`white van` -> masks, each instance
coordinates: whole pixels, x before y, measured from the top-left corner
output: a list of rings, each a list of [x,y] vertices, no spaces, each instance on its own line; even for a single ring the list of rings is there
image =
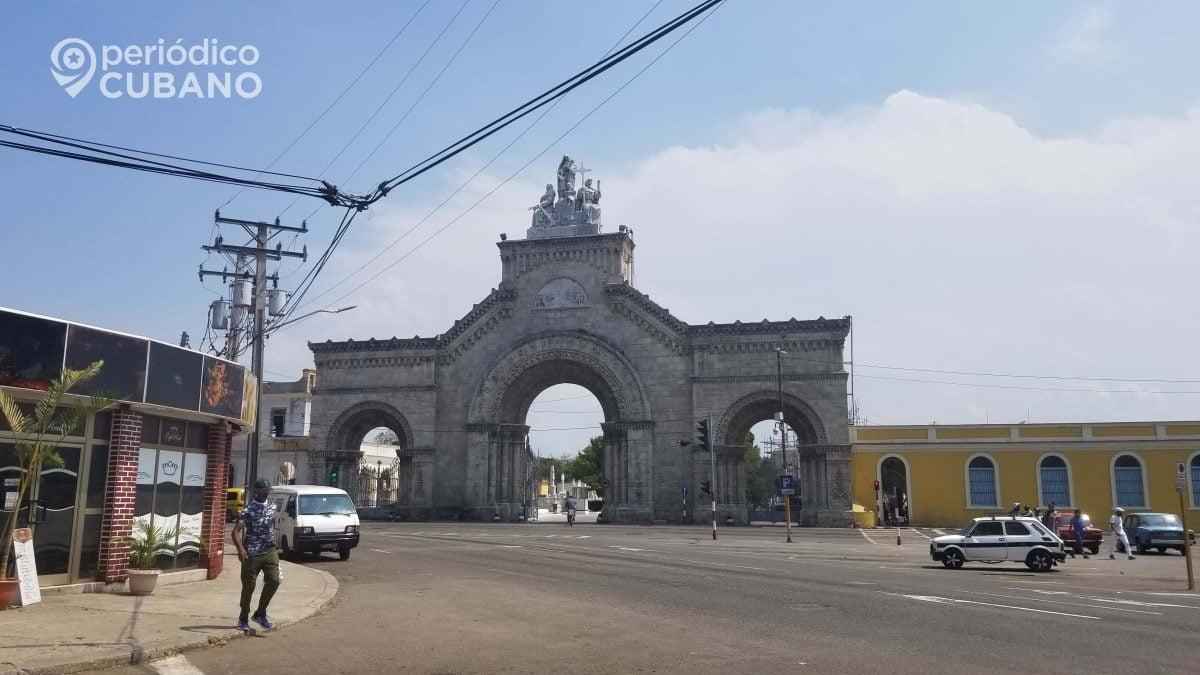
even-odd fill
[[[337,551],[341,560],[349,559],[351,549],[359,544],[359,518],[353,502],[345,491],[333,487],[310,485],[272,486],[268,498],[277,505],[276,541],[281,557],[292,558],[296,553],[306,552],[317,554],[323,551]]]

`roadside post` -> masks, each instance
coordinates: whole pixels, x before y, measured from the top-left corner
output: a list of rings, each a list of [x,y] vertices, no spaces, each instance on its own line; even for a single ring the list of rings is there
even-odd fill
[[[795,492],[794,481],[794,476],[790,474],[783,474],[779,476],[778,482],[780,489],[780,493],[785,497],[786,543],[792,543],[791,526],[791,522],[790,501]]]
[[[1177,465],[1177,473],[1176,490],[1179,496],[1180,510],[1184,541],[1183,552],[1186,562],[1188,590],[1195,590],[1192,556],[1191,551],[1191,540],[1187,520],[1187,511],[1185,501],[1185,493],[1187,485],[1186,476],[1186,464],[1180,461]]]
[[[893,521],[896,525],[896,543],[898,546],[902,546],[899,520],[900,516],[900,510],[897,504],[899,503],[898,496],[898,489],[893,485],[892,492],[893,496],[892,499]]]
[[[686,524],[687,520],[687,486],[681,486],[682,508],[682,513],[681,524]]]

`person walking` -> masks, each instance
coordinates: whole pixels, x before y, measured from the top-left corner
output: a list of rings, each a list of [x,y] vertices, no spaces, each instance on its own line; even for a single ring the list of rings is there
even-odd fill
[[[281,583],[279,559],[275,538],[275,525],[278,509],[274,503],[267,500],[271,485],[266,478],[258,478],[253,485],[253,500],[237,518],[232,537],[241,565],[241,583],[240,610],[237,628],[243,631],[250,630],[249,620],[253,620],[265,630],[271,629],[272,625],[267,616],[268,605]],[[251,616],[250,605],[260,571],[263,575],[264,582],[257,609]]]
[[[568,494],[564,502],[564,511],[567,515],[567,524],[572,527],[576,516],[576,504],[572,496]]]
[[[1121,507],[1116,507],[1110,519],[1110,529],[1111,533],[1110,544],[1110,559],[1115,559],[1116,546],[1119,539],[1130,560],[1135,559],[1123,526],[1122,520],[1124,511]]]
[[[1083,544],[1085,528],[1080,509],[1075,509],[1070,523],[1071,529],[1074,535],[1074,549],[1071,555],[1073,559],[1077,555],[1082,555],[1084,559],[1090,558],[1083,550]]]
[[[1051,502],[1040,520],[1044,526],[1052,531],[1055,531],[1055,522],[1057,515],[1055,503]]]

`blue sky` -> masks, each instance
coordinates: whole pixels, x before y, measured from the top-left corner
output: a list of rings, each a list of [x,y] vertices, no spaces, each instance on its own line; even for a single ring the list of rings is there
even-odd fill
[[[812,2],[731,0],[499,193],[343,303],[372,309],[308,320],[272,343],[268,378],[291,379],[307,362],[304,341],[440,333],[499,281],[495,234],[523,231],[526,212],[563,152],[582,159],[606,184],[606,221],[639,225],[639,286],[690,322],[855,314],[860,362],[929,369],[1106,377],[1200,379],[1182,335],[1195,333],[1193,281],[1156,265],[1129,270],[1121,256],[1164,257],[1174,266],[1195,265],[1194,169],[1180,153],[1196,136],[1199,6],[1178,1],[1142,6],[1113,3]],[[262,168],[299,135],[419,9],[421,2],[385,3],[26,3],[9,6],[0,43],[0,123],[168,153]],[[197,265],[222,266],[199,249],[213,234],[212,214],[308,221],[312,233],[283,243],[322,251],[339,214],[317,202],[273,194],[231,188],[88,165],[0,148],[0,180],[12,188],[0,219],[5,277],[0,304],[173,341],[186,329],[196,342],[219,284],[198,282]],[[323,177],[351,191],[362,191],[593,61],[606,51],[653,3],[623,0],[595,3],[500,0],[434,0],[334,108],[275,165],[276,170]],[[99,46],[201,41],[257,46],[262,93],[251,100],[106,99],[94,81],[73,99],[50,76],[49,52],[68,36]],[[879,423],[1195,417],[1196,395],[1085,394],[861,380],[860,403]],[[344,279],[446,197],[517,134],[500,134],[442,169],[403,187],[357,222],[323,283]],[[531,158],[662,51],[656,47],[572,94],[448,205],[379,261],[390,264]],[[682,181],[697,186],[681,199],[720,200],[723,220],[690,219],[657,199]],[[478,24],[478,31],[427,94],[348,184],[344,180],[393,127]],[[1152,328],[1158,337],[1131,336],[1090,319],[1094,307]],[[713,247],[734,220],[761,229],[762,239]],[[711,282],[681,279],[681,264],[699,259],[724,272]],[[354,143],[345,145],[432,43],[431,51]],[[665,0],[634,34],[681,12],[692,3]],[[1078,240],[1081,232],[1095,244],[1073,257],[1036,248]],[[802,171],[803,183],[740,182],[761,168],[767,177]],[[1046,167],[1064,167],[1040,182],[1019,179]],[[1065,181],[1096,166],[1095,183]],[[1004,329],[980,331],[999,314]],[[1028,141],[1027,153],[996,160]],[[1120,222],[1097,223],[1128,208]],[[281,276],[303,268],[284,262]]]

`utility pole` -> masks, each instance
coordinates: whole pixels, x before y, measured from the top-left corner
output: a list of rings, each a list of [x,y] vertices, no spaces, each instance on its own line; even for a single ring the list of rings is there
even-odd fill
[[[782,384],[782,356],[787,353],[782,347],[777,347],[777,375],[779,408],[778,419],[780,427],[781,449],[785,465],[785,474],[794,475],[791,464],[788,460],[786,440],[787,430],[785,420],[783,391]],[[784,495],[785,499],[786,543],[792,543],[791,524],[792,520],[791,513],[791,505],[792,495]]]
[[[254,320],[251,336],[252,340],[252,372],[259,384],[256,390],[258,399],[254,407],[256,414],[261,415],[260,405],[263,379],[266,311],[266,284],[268,280],[277,281],[277,277],[266,273],[267,260],[279,261],[286,257],[307,259],[306,246],[301,253],[282,250],[282,244],[278,244],[273,250],[266,247],[273,232],[287,232],[308,233],[306,222],[299,227],[282,226],[277,217],[273,223],[225,218],[217,211],[213,220],[218,224],[239,225],[253,237],[254,246],[236,246],[224,244],[223,239],[218,236],[213,245],[202,246],[203,250],[221,253],[232,253],[238,255],[238,268],[234,276],[243,281],[248,274],[244,267],[245,256],[253,256],[255,263],[251,303]],[[248,490],[257,478],[260,441],[258,419],[249,437],[246,482]],[[236,360],[236,328],[231,328],[232,339],[227,342],[227,359]],[[212,272],[201,269],[200,276],[212,275],[227,276],[229,272]]]
[[[715,470],[715,448],[712,434],[713,430],[712,419],[711,415],[706,418],[707,443],[710,454],[710,465],[711,487],[710,491],[712,522],[712,539],[717,541],[717,502],[716,498],[717,484]]]

